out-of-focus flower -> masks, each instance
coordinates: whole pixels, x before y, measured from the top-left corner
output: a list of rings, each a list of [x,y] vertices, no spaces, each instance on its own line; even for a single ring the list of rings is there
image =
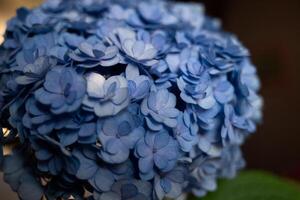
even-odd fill
[[[182,195],[183,191],[183,190],[186,186],[188,179],[188,170],[185,166],[181,165],[183,166],[178,166],[173,169],[172,171],[165,173],[161,175],[156,175],[154,181],[154,185],[155,197],[156,197],[160,200],[161,200],[165,197],[173,199],[175,199]]]
[[[204,13],[204,9],[202,5],[198,4],[187,4],[189,5],[182,3],[183,4],[178,3],[173,6],[172,10],[175,16],[179,17],[179,18],[182,22],[190,24],[191,26],[197,30],[201,29],[205,19]]]
[[[90,14],[98,15],[99,14],[106,9],[107,9],[108,5],[109,5],[107,0],[84,0],[86,1],[78,2],[78,6],[79,8],[83,8],[84,11]]]
[[[47,11],[53,12],[55,13],[63,11],[66,7],[67,6],[67,2],[62,0],[46,0],[44,4],[42,6],[43,9]]]
[[[124,179],[126,180],[121,180],[117,182],[112,186],[112,190],[101,194],[97,193],[94,194],[94,199],[101,200],[114,200],[133,199],[137,199],[151,200],[152,191],[152,187],[150,183],[145,181],[138,180],[132,179]]]
[[[217,158],[210,157],[206,157],[204,154],[200,155],[196,157],[191,165],[191,178],[192,180],[190,182],[192,189],[193,194],[200,197],[205,196],[208,191],[214,191],[217,189],[217,185],[216,178],[218,175],[218,171],[220,168],[220,160]]]
[[[168,12],[167,4],[163,2],[156,2],[156,4],[152,4],[151,2],[147,2],[143,1],[143,2],[137,4],[137,10],[131,14],[127,20],[129,24],[135,27],[155,28],[166,27],[172,27],[176,26],[176,23],[178,23],[178,18],[174,15],[172,13]]]
[[[220,168],[220,172],[219,172],[222,177],[229,178],[234,178],[239,170],[245,167],[245,161],[242,155],[242,153],[240,147],[236,146],[228,146],[230,147],[225,148],[222,154],[221,159],[221,164],[222,168]]]
[[[12,98],[19,94],[20,90],[19,86],[16,81],[17,74],[6,74],[6,73],[2,75],[0,81],[0,93],[3,97],[8,96]]]
[[[21,149],[18,149],[13,151],[11,155],[5,156],[3,160],[3,168],[0,170],[3,170],[4,175],[3,176],[6,181],[14,191],[18,192],[18,196],[23,199],[26,200],[35,199],[39,199],[43,196],[44,192],[44,189],[41,184],[37,181],[36,176],[36,175],[30,167],[28,160],[29,158],[25,156],[25,158],[23,153],[26,153],[26,149],[25,151]]]
[[[242,143],[247,135],[255,131],[255,127],[252,121],[236,114],[233,107],[230,105],[225,105],[224,110],[225,117],[224,119],[224,123],[222,127],[221,134],[224,146],[225,145],[230,144],[234,144],[238,145]]]
[[[230,82],[225,80],[220,80],[217,84],[214,90],[214,95],[217,101],[222,104],[228,103],[233,100],[234,100],[234,88]]]
[[[207,51],[201,53],[201,55],[208,66],[210,66],[213,68],[210,68],[210,74],[213,74],[211,75],[226,73],[233,70],[234,64],[233,60],[230,58],[219,56],[216,49],[212,46],[210,46]]]
[[[260,88],[260,82],[258,78],[256,70],[249,60],[244,60],[241,64],[241,68],[239,72],[236,76],[237,88],[237,95],[240,101],[238,105],[238,110],[240,114],[251,119],[255,122],[260,122],[262,119],[262,114],[263,100],[257,93]]]

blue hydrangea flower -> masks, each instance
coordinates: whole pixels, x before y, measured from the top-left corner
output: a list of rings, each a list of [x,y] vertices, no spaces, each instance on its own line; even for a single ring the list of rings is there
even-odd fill
[[[165,73],[167,77],[169,75],[168,66],[165,60],[159,60],[159,62],[152,66],[150,70],[152,74],[158,76],[158,77],[162,77]]]
[[[130,101],[129,95],[128,84],[127,80],[122,76],[112,76],[106,80],[102,75],[95,73],[91,73],[86,76],[87,84],[87,94],[84,99],[83,103],[86,110],[93,111],[99,117],[105,117],[115,115],[119,113],[122,110],[127,107]]]
[[[157,131],[162,129],[164,125],[168,127],[174,128],[177,124],[177,118],[179,114],[179,112],[175,107],[176,103],[176,99],[175,95],[171,93],[167,90],[165,89],[161,89],[156,92],[154,91],[151,92],[148,97],[144,99],[141,105],[141,111],[144,116],[145,114],[147,124],[150,129],[154,131]]]
[[[117,182],[112,186],[112,190],[101,194],[97,193],[94,194],[94,199],[99,200],[121,200],[126,199],[131,200],[129,199],[144,200],[151,200],[152,191],[152,187],[150,183],[145,181],[130,179],[126,179]]]
[[[18,52],[15,58],[15,61],[17,65],[17,69],[21,69],[27,65],[28,64],[33,64],[38,57],[45,56],[49,55],[52,48],[55,46],[56,42],[55,38],[58,36],[54,33],[47,33],[45,34],[41,34],[31,38],[26,38],[24,41],[24,45],[23,50]]]
[[[165,59],[161,59],[157,64],[153,65],[150,69],[151,74],[158,77],[155,81],[156,87],[159,89],[166,89],[172,87],[172,85],[175,81],[176,83],[176,79],[178,76],[175,71],[172,71],[170,66],[173,65],[173,61],[177,66],[177,62],[179,59],[178,57],[172,54],[169,54]]]
[[[137,11],[129,15],[128,23],[134,26],[139,27],[149,27],[151,28],[163,26],[175,26],[178,21],[177,17],[175,16],[171,13],[167,11],[166,3],[162,2],[156,2],[156,4],[153,4],[149,2],[145,2],[138,3]]]
[[[242,85],[248,88],[248,90],[257,91],[260,89],[260,82],[258,78],[256,69],[247,58],[241,64],[241,68],[239,78],[238,80],[240,81],[239,85]],[[246,94],[243,95],[247,96]],[[241,89],[240,87],[239,89]]]
[[[201,29],[204,23],[205,19],[204,13],[204,9],[202,5],[194,3],[190,4],[178,3],[173,6],[172,11],[174,14],[174,15],[178,17],[181,22],[189,24],[194,28],[197,30]]]
[[[136,12],[132,9],[128,8],[128,5],[132,3],[133,2],[123,2],[125,5],[114,4],[109,7],[109,10],[107,16],[109,19],[113,19],[113,21],[117,21],[116,20],[123,22],[123,24],[125,24],[123,20],[127,20],[130,14],[133,14],[131,13]],[[117,3],[121,3],[120,1]]]
[[[222,119],[218,116],[221,114],[221,108],[222,108],[220,104],[215,104],[212,108],[208,109],[204,109],[199,106],[195,105],[189,105],[187,108],[190,114],[197,118],[198,124],[201,129],[207,131],[213,130],[217,128],[220,125],[219,122]]]
[[[23,105],[24,102],[23,101],[19,99],[20,100],[16,100],[9,108],[10,117],[9,117],[8,121],[11,126],[14,127],[14,131],[10,132],[10,133],[16,132],[18,135],[19,139],[21,143],[25,142],[25,141],[28,137],[29,133],[28,129],[25,128],[22,121],[23,120],[24,112],[24,108],[20,109],[20,106]],[[1,142],[1,136],[0,138],[0,144]],[[9,134],[11,135],[13,134]]]
[[[61,144],[64,146],[68,146],[73,144],[77,142],[81,144],[95,144],[97,135],[96,132],[96,123],[94,115],[91,114],[83,111],[79,111],[79,112],[73,115],[70,119],[66,119],[62,129],[60,129],[57,133],[59,139]]]
[[[17,74],[4,74],[1,76],[0,83],[0,92],[3,97],[7,96],[11,97],[15,96],[20,92],[20,88],[16,81]]]
[[[128,160],[120,164],[118,164],[108,165],[108,167],[113,174],[114,174],[115,180],[119,180],[126,179],[130,178],[134,176],[134,170],[133,163],[130,161]]]
[[[191,39],[186,32],[182,31],[177,31],[175,35],[176,46],[178,50],[181,50],[186,48],[192,45],[191,41],[192,43]]]
[[[198,141],[199,141],[197,145],[198,149],[210,156],[215,157],[221,156],[222,150],[221,137],[218,131],[219,130],[212,130],[210,131],[206,131],[200,135],[199,136]]]
[[[80,8],[82,7],[84,11],[91,14],[95,14],[96,15],[100,13],[106,9],[107,9],[108,5],[108,1],[106,0],[96,0],[92,1],[90,0],[86,0],[82,2],[78,2],[78,7]]]
[[[75,50],[69,53],[70,58],[78,63],[79,63],[78,66],[86,68],[91,68],[99,66],[106,67],[112,66],[117,64],[119,61],[118,48],[115,46],[107,46],[100,41],[94,37],[90,37],[85,41],[81,42]]]
[[[69,53],[75,51],[78,46],[85,41],[85,38],[72,33],[63,33],[58,37],[57,42],[57,44],[53,47],[51,49],[49,53],[50,55],[51,56],[55,58],[63,64],[64,64],[70,61],[70,58]]]
[[[154,185],[155,197],[160,200],[164,199],[164,197],[175,199],[182,195],[183,191],[187,184],[188,176],[188,170],[186,166],[180,165],[175,167],[172,171],[165,173],[161,175],[156,175],[154,181]]]
[[[55,114],[59,114],[67,112],[72,112],[78,109],[82,102],[86,89],[86,83],[83,77],[78,74],[74,69],[70,68],[54,68],[47,73],[43,87],[35,92],[35,98],[41,103],[45,105],[49,105],[51,111]]]
[[[196,104],[205,109],[209,109],[215,105],[216,101],[213,95],[212,87],[210,85],[210,77],[204,65],[202,65],[200,61],[198,55],[198,51],[197,48],[187,49],[183,50],[181,54],[185,56],[186,62],[181,61],[180,68],[183,74],[178,80],[177,84],[181,92],[180,96],[186,103]]]
[[[238,98],[239,98],[240,102],[238,106],[238,110],[243,116],[248,117],[254,121],[255,122],[260,122],[262,119],[262,113],[263,101],[261,97],[257,94],[260,88],[260,82],[258,78],[257,73],[255,68],[248,59],[245,59],[241,64],[241,69],[237,75],[236,76]]]
[[[233,99],[234,101],[234,88],[230,82],[226,80],[219,80],[216,84],[215,88],[214,89],[214,96],[217,101],[222,104],[225,104],[231,102]]]
[[[238,40],[235,36],[231,35],[229,35],[225,40],[225,42],[223,42],[221,47],[221,51],[233,59],[238,60],[242,60],[246,57],[250,56],[249,50],[245,48]]]
[[[210,66],[213,68],[210,68],[210,74],[214,75],[217,74],[227,73],[233,70],[234,68],[234,60],[229,57],[223,55],[225,54],[218,54],[218,49],[213,46],[210,46],[207,50],[202,53],[201,54],[202,58],[208,66]]]
[[[197,123],[194,121],[193,120],[189,113],[187,111],[185,112],[180,114],[178,118],[178,122],[176,127],[173,130],[174,137],[176,138],[182,151],[186,152],[190,152],[193,146],[197,144],[198,142],[198,131],[199,129]]]
[[[174,82],[176,82],[177,75],[172,73],[170,74],[161,74],[160,78],[155,80],[156,87],[158,90],[163,89],[168,89],[172,87]]]
[[[80,164],[76,174],[76,177],[80,179],[81,180],[88,180],[88,181],[97,191],[101,192],[106,191],[110,191],[111,188],[114,182],[114,178],[112,172],[110,171],[105,167],[98,164],[96,158],[89,155],[85,155],[84,152],[78,151],[80,150],[74,150],[73,155],[78,159]]]
[[[196,106],[189,106],[187,110],[187,111],[192,117],[193,120],[197,121],[197,123],[199,127],[198,138],[198,142],[197,146],[201,152],[203,152],[211,156],[215,157],[220,156],[222,149],[221,144],[220,146],[221,140],[221,136],[219,131],[221,122],[221,120],[218,116],[220,115],[221,109],[220,105],[216,104],[212,109],[205,110],[200,107]]]
[[[136,112],[132,112],[124,110],[116,116],[104,119],[105,120],[99,120],[97,124],[97,130],[98,136],[102,145],[100,156],[104,160],[109,163],[121,163],[125,161],[128,157],[130,152],[129,150],[135,147],[135,145],[139,139],[143,137],[144,133],[144,129],[141,125],[141,120],[139,116],[137,116]]]
[[[67,5],[66,1],[60,0],[46,0],[44,4],[42,5],[42,9],[46,10],[47,11],[53,12],[55,13],[63,11],[66,7]]]
[[[252,121],[247,119],[242,116],[237,115],[234,109],[231,105],[225,105],[224,110],[225,117],[224,118],[224,123],[222,127],[221,133],[222,139],[224,145],[231,144],[241,144],[244,140],[247,135],[247,134],[251,133],[255,131],[255,127]]]
[[[84,195],[84,191],[78,184],[70,183],[70,176],[65,175],[67,174],[62,174],[62,176],[54,179],[48,179],[43,178],[42,181],[46,186],[44,190],[44,196],[47,198],[55,199],[60,198],[68,199],[69,198],[73,198],[82,200],[82,196]]]
[[[170,35],[169,35],[164,31],[157,31],[151,32],[140,30],[137,33],[137,38],[140,40],[145,41],[145,42],[153,45],[153,46],[157,51],[157,56],[159,57],[163,57],[167,52],[171,51],[172,45],[171,47]]]
[[[222,167],[219,172],[221,177],[228,178],[232,178],[236,177],[238,171],[243,168],[245,167],[245,161],[242,155],[242,154],[241,150],[239,146],[229,146],[223,150],[221,158],[221,165]]]
[[[220,168],[220,161],[218,158],[208,157],[208,159],[205,155],[201,154],[199,156],[194,159],[191,165],[192,171],[191,173],[192,177],[191,185],[193,194],[199,197],[204,196],[205,196],[208,191],[215,191],[217,187],[216,178],[218,175],[218,171]]]
[[[3,174],[5,179],[12,189],[16,191],[20,186],[19,179],[24,173],[25,171],[24,167],[25,163],[25,157],[22,156],[22,151],[20,151],[14,150],[11,154],[3,157],[3,164],[1,167],[1,172],[2,170],[4,174]]]
[[[172,138],[167,131],[164,129],[158,132],[147,132],[144,137],[137,144],[135,150],[135,154],[139,159],[139,163],[140,175],[142,179],[148,180],[153,178],[155,174],[155,167],[163,172],[167,172],[173,169],[176,165],[179,154],[178,144],[177,141]]]
[[[23,199],[26,200],[35,199],[41,199],[44,193],[44,189],[40,183],[38,182],[32,169],[31,169],[27,159],[28,159],[28,157],[24,157],[24,153],[27,153],[25,149],[25,151],[21,149],[15,149],[12,153],[12,154],[4,157],[3,164],[3,176],[5,180],[10,186],[13,190],[18,192],[18,196]]]
[[[35,152],[35,156],[38,161],[37,166],[38,169],[43,172],[48,172],[54,175],[58,175],[61,171],[62,172],[67,162],[67,157],[71,156],[70,152],[65,149],[62,145],[53,139],[47,136],[43,137],[31,137],[31,145]]]
[[[32,97],[27,100],[25,106],[25,111],[26,111],[22,118],[22,122],[24,126],[24,128],[28,128],[30,131],[32,135],[40,134],[41,135],[46,135],[50,134],[53,130],[63,128],[65,123],[68,116],[64,115],[54,117],[51,113],[48,108],[38,102]]]
[[[28,13],[25,20],[24,21],[24,25],[23,23],[24,28],[29,30],[33,28],[33,27],[37,27],[41,28],[50,22],[47,22],[50,20],[49,16],[45,13],[38,9],[31,12],[28,12]],[[42,27],[39,27],[40,26]]]
[[[35,83],[43,79],[47,73],[52,67],[56,66],[56,60],[52,59],[51,59],[48,57],[39,57],[31,64],[27,64],[26,67],[25,65],[21,71],[22,75],[21,75],[16,78],[16,82],[21,85],[26,85],[30,84]]]
[[[124,28],[118,28],[113,31],[109,37],[111,43],[117,46],[126,58],[133,62],[141,64],[146,66],[150,66],[156,63],[157,63],[156,57],[158,52],[157,51],[153,45],[149,42],[137,38],[137,33],[130,29]]]
[[[150,88],[152,83],[148,77],[144,75],[140,75],[140,73],[138,67],[131,64],[127,64],[129,65],[126,68],[125,75],[126,73],[126,78],[128,81],[128,86],[130,97],[131,99],[135,101],[140,100],[146,97],[150,92]]]

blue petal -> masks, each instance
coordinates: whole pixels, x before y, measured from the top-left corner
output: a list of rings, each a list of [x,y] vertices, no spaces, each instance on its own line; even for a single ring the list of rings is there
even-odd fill
[[[169,134],[165,131],[163,131],[161,132],[156,134],[155,137],[154,144],[154,148],[158,150],[166,146],[167,145],[168,145],[170,138]]]

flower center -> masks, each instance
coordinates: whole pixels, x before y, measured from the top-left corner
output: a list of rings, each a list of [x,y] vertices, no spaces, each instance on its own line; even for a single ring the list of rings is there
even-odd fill
[[[118,134],[117,134],[119,137],[126,136],[130,134],[132,130],[131,129],[131,124],[130,126],[129,122],[125,121],[121,123],[118,128]]]
[[[69,83],[67,83],[64,89],[64,96],[67,97],[70,95],[71,91],[71,84]]]

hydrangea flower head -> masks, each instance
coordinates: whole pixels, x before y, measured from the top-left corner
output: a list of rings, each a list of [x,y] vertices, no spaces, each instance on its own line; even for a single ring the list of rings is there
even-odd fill
[[[17,10],[17,15],[8,22],[4,41],[0,48],[0,157],[0,167],[3,171],[5,179],[23,200],[53,199],[124,200],[150,200],[181,199],[191,193],[199,197],[217,189],[217,178],[233,178],[245,164],[240,147],[256,128],[262,117],[261,113],[263,102],[259,94],[260,84],[255,67],[251,62],[249,52],[234,35],[223,31],[218,21],[205,15],[202,4],[159,0],[49,0],[32,10],[23,7]],[[11,154],[7,156],[6,146],[13,146]]]
[[[86,87],[86,83],[85,79],[81,76],[72,68],[55,68],[47,73],[43,87],[35,91],[35,97],[37,101],[45,105],[49,105],[51,111],[55,114],[59,114],[63,113],[76,111],[80,106],[82,102],[85,93]]]

